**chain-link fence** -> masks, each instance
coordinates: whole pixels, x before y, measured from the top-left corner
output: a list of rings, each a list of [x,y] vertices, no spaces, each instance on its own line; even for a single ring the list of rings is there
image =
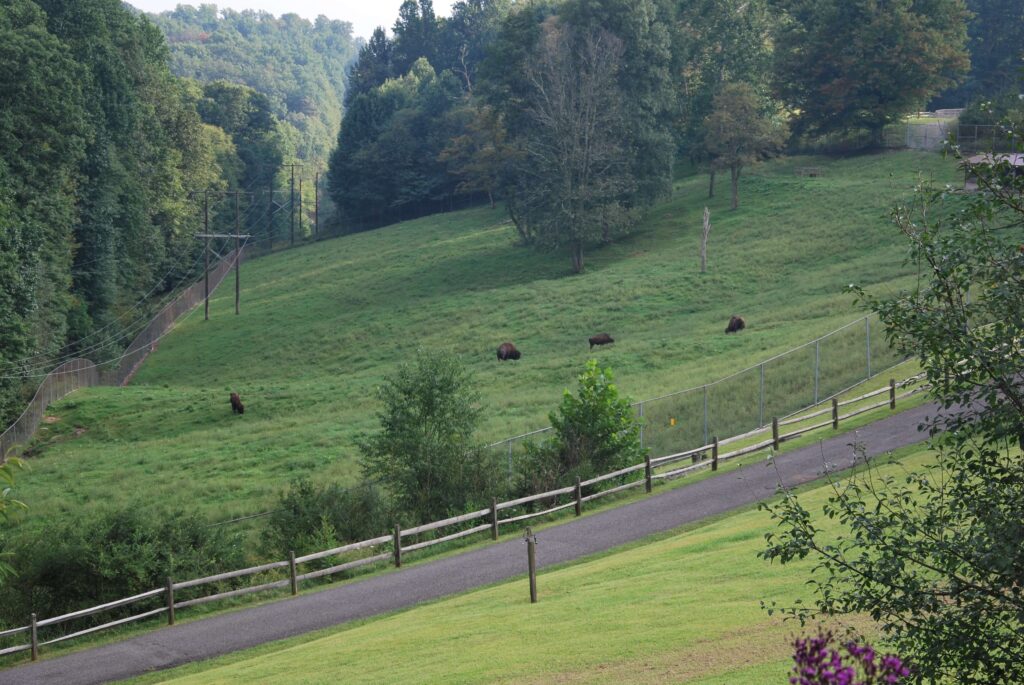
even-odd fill
[[[729,436],[738,435],[770,424],[773,417],[786,417],[826,400],[900,363],[904,359],[888,345],[877,319],[866,317],[810,342],[727,377],[710,383],[635,403],[637,413],[642,419],[641,441],[653,458],[707,445],[713,436]],[[498,452],[512,476],[528,442],[543,439],[550,427],[496,442],[487,448]]]
[[[120,357],[103,364],[97,364],[87,359],[72,359],[61,364],[47,374],[21,416],[0,435],[0,463],[16,445],[25,445],[32,437],[44,419],[47,407],[79,388],[106,385],[120,386],[126,384],[142,363],[154,349],[159,339],[166,335],[177,320],[197,306],[205,299],[205,282],[200,280],[184,290],[159,312],[131,342]],[[235,250],[227,254],[210,270],[209,279],[211,295],[236,264]]]

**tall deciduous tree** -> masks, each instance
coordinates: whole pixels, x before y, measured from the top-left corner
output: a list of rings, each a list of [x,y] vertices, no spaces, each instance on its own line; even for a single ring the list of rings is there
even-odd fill
[[[911,245],[910,260],[922,268],[919,286],[886,300],[858,293],[885,323],[887,336],[901,352],[918,357],[941,408],[928,421],[930,429],[942,435],[931,442],[938,458],[924,467],[886,474],[869,463],[864,473],[837,479],[823,513],[840,524],[840,532],[823,533],[798,496],[788,492],[780,504],[767,507],[781,528],[767,536],[766,558],[784,563],[809,556],[817,562],[809,584],[814,591],[814,607],[790,610],[797,616],[855,614],[872,616],[901,655],[909,659],[918,681],[978,684],[1024,682],[1024,531],[1021,503],[1024,499],[1024,360],[1021,343],[1024,336],[1024,180],[1007,160],[996,157],[980,164],[962,164],[979,179],[980,192],[968,197],[952,197],[947,189],[921,188],[912,204],[894,211],[895,223]]]
[[[952,85],[966,72],[969,62],[965,48],[967,11],[962,0],[777,0],[782,14],[775,37],[775,89],[779,97],[797,113],[796,126],[798,132],[822,133],[868,130],[878,142],[884,126],[907,112],[921,108],[935,94]]]
[[[442,519],[454,513],[462,513],[467,506],[489,500],[492,495],[490,483],[496,470],[484,461],[484,453],[474,441],[474,433],[481,411],[473,378],[456,358],[450,354],[421,350],[414,364],[405,364],[378,389],[377,396],[384,406],[378,414],[380,429],[374,434],[362,437],[359,442],[362,469],[367,479],[380,482],[394,497],[399,509],[419,523]]]
[[[633,151],[626,146],[624,97],[617,85],[624,47],[622,41],[601,27],[577,30],[554,17],[545,22],[540,43],[525,72],[529,87],[525,113],[532,126],[516,141],[521,150],[516,169],[517,182],[512,199],[518,209],[517,221],[526,222],[539,245],[567,248],[575,274],[584,270],[584,249],[587,244],[610,238],[628,229],[633,215],[624,201],[637,188],[632,172]]]
[[[704,122],[704,146],[713,168],[729,169],[730,173],[732,193],[732,209],[739,208],[739,181],[743,168],[780,149],[788,134],[787,125],[768,108],[765,102],[750,85],[741,83],[726,84],[713,100],[713,109]]]

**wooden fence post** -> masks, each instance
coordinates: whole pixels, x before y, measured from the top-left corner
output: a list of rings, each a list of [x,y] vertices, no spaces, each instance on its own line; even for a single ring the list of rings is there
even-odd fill
[[[401,567],[401,531],[400,526],[396,523],[394,530],[394,539],[393,543],[394,547],[394,563],[396,567]]]
[[[890,409],[895,411],[896,407],[896,383],[895,379],[890,379],[889,384],[889,389]]]
[[[498,514],[496,498],[492,498],[491,509],[490,507],[491,519],[491,531],[493,540],[498,540],[499,536]]]
[[[537,603],[536,565],[536,537],[532,532],[531,528],[527,527],[525,534],[528,554],[528,563],[529,579],[531,603]]]
[[[34,661],[38,660],[38,647],[37,624],[37,617],[35,613],[31,613],[30,629],[31,651],[31,660]]]
[[[577,517],[581,516],[582,510],[582,503],[581,482],[579,477],[577,474],[576,478],[575,489],[575,514]]]
[[[651,459],[648,453],[645,457],[645,489],[647,493],[651,493],[653,484],[652,479],[652,472]]]
[[[839,414],[838,399],[834,397],[832,399],[832,419],[833,429],[837,430],[839,426]]]
[[[712,463],[711,468],[712,472],[717,471],[718,467],[719,443],[717,436],[714,436],[712,443]]]
[[[773,417],[772,422],[773,448],[778,451],[780,448],[779,422],[777,417]]]
[[[169,575],[166,580],[166,601],[168,621],[168,625],[174,625],[175,621],[174,591],[174,587],[172,578]]]
[[[297,595],[298,587],[296,568],[296,560],[294,551],[290,551],[289,556],[289,563],[290,585],[291,593],[293,596]]]

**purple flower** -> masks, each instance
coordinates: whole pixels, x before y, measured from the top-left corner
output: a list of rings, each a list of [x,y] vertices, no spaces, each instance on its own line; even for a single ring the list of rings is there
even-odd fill
[[[875,650],[869,645],[860,645],[855,642],[848,642],[843,647],[849,660],[845,660],[838,648],[834,647],[834,634],[830,631],[823,631],[813,638],[794,639],[794,666],[789,682],[793,685],[898,685],[902,680],[910,675],[910,671],[896,655],[884,655],[879,659]]]

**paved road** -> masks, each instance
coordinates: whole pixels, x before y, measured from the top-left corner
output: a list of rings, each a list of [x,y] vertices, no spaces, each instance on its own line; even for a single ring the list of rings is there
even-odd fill
[[[206,659],[307,632],[405,608],[526,573],[525,558],[519,538],[331,589],[155,631],[144,636],[0,672],[0,685],[60,684],[65,685],[103,683]],[[542,567],[577,559],[773,496],[779,479],[776,470],[759,461],[722,475],[544,530],[538,550],[538,564]],[[778,460],[779,473],[788,485],[798,485],[821,477],[824,463],[843,469],[853,465],[849,433],[781,456]],[[917,426],[938,410],[926,404],[861,428],[857,435],[872,456],[919,442],[925,438]]]

